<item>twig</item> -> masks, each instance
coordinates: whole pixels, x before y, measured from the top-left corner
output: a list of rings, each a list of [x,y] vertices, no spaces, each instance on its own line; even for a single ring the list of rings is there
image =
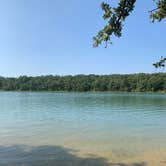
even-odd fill
[[[156,8],[147,12],[151,13],[161,8],[159,7],[157,8]]]

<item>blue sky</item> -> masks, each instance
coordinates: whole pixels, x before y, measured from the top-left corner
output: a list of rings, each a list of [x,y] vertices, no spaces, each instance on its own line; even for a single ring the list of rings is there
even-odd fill
[[[130,17],[126,20],[122,38],[118,39],[113,39],[113,45],[105,49],[103,45],[97,48],[92,48],[92,37],[96,34],[98,30],[102,28],[105,23],[102,19],[102,12],[100,8],[101,0],[83,0],[85,1],[77,0],[0,0],[0,76],[39,75],[56,74],[60,75],[77,74],[94,74],[133,73],[144,72],[148,73],[155,72],[152,63],[156,61],[162,56],[166,55],[166,51],[165,42],[166,44],[165,29],[166,21],[154,24],[150,23],[148,10],[153,9],[154,5],[152,0],[146,1],[138,0],[136,6],[135,10]]]

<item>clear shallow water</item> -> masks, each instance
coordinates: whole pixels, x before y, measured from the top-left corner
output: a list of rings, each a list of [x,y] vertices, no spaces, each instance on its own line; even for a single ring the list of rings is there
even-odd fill
[[[20,161],[26,165],[26,162],[36,160],[34,165],[41,161],[42,155],[46,156],[45,161],[51,157],[47,154],[52,154],[51,158],[58,155],[52,152],[53,147],[62,153],[63,148],[70,149],[71,153],[75,153],[86,156],[91,155],[99,156],[109,158],[123,159],[132,157],[148,151],[166,150],[166,95],[150,94],[124,94],[118,93],[116,94],[100,93],[32,93],[25,92],[20,93],[16,92],[0,92],[0,164],[11,164]],[[27,154],[25,153],[23,157],[19,154],[23,154],[23,148],[26,152],[30,147],[35,147],[35,154],[40,154],[36,152],[41,152],[45,153],[31,158],[27,158]],[[73,157],[66,155],[66,150],[65,155],[71,159]],[[99,166],[105,166],[103,162]],[[93,161],[98,161],[95,165],[100,162],[96,159]],[[67,163],[60,164],[69,166]],[[11,154],[18,154],[15,156],[9,154]]]

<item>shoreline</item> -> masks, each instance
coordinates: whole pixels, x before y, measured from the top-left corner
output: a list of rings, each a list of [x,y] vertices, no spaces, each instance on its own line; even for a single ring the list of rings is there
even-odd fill
[[[165,91],[151,92],[152,91],[143,92],[135,91],[135,92],[119,91],[46,91],[48,90],[44,91],[33,91],[29,90],[25,91],[21,90],[0,90],[0,92],[18,92],[23,93],[21,92],[25,93],[23,92],[32,93],[90,93],[94,94],[92,93],[103,94],[161,94],[166,95],[166,92]]]

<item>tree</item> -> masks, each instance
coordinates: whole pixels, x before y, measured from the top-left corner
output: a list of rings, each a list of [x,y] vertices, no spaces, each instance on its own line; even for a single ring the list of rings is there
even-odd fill
[[[98,47],[101,43],[105,42],[106,46],[106,48],[108,44],[112,44],[111,40],[111,36],[120,37],[121,37],[122,33],[123,23],[125,20],[131,13],[134,9],[136,1],[137,0],[119,0],[118,6],[117,7],[113,7],[109,4],[104,2],[102,2],[101,7],[104,12],[103,17],[104,20],[107,20],[107,23],[105,27],[101,30],[98,33],[95,37],[93,37],[94,42],[93,46],[96,47]],[[149,10],[150,16],[150,18],[152,22],[159,21],[159,22],[166,18],[166,0],[154,0],[154,1],[156,4],[156,8],[150,11]],[[163,67],[165,66],[166,58],[164,58],[162,57],[160,61],[156,63],[153,64],[156,68]]]
[[[166,92],[166,73],[159,73],[157,74],[140,74],[118,75],[120,74],[114,75],[87,75],[65,76],[53,76],[51,75],[47,76],[43,76],[31,77],[23,76],[16,78],[8,78],[0,77],[0,90],[11,91],[74,91],[78,92],[97,91],[113,91],[136,92]]]

